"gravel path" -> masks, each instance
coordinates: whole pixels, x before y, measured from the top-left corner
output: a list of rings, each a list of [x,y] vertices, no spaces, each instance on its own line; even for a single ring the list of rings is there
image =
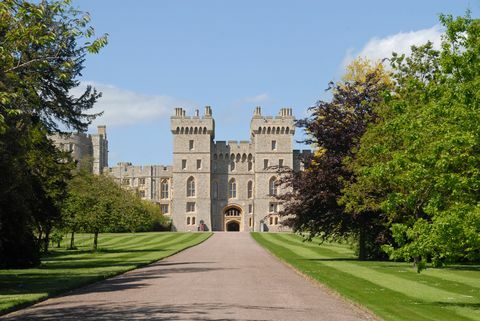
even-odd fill
[[[320,287],[302,277],[276,259],[257,244],[248,233],[226,233],[218,232],[202,244],[144,268],[138,269],[72,292],[67,295],[48,300],[23,310],[4,316],[4,320],[215,320],[286,320],[299,321],[316,320],[343,321],[374,320],[370,315],[326,292]]]

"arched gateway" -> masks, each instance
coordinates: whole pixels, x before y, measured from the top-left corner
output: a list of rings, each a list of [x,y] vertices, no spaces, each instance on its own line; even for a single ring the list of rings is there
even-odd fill
[[[225,208],[223,212],[224,216],[224,230],[226,231],[233,232],[237,232],[241,230],[242,214],[242,210],[239,206],[235,205],[230,205],[226,207]]]

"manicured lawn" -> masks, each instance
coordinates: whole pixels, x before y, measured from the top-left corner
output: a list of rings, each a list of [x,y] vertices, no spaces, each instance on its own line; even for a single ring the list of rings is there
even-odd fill
[[[195,245],[207,239],[212,233],[185,233],[153,232],[149,233],[133,233],[99,234],[99,251],[91,253],[92,241],[92,235],[79,233],[76,237],[76,245],[79,250],[71,251],[64,250],[69,240],[65,240],[60,249],[53,249],[51,255],[44,257],[41,264],[38,268],[17,270],[0,270],[0,313],[40,300],[52,295],[115,275],[158,260]]]
[[[366,307],[380,317],[386,320],[404,321],[427,320],[437,321],[444,320],[460,321],[465,320],[480,320],[480,265],[462,265],[439,269],[430,268],[418,275],[409,263],[386,262],[361,262],[356,260],[352,252],[347,245],[331,244],[323,244],[303,242],[299,236],[285,233],[252,233],[253,238],[279,258],[285,261],[303,273],[324,284],[338,293],[354,302]]]

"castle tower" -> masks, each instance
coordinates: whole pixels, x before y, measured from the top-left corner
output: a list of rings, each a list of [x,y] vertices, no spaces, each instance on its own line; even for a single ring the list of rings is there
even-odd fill
[[[187,116],[184,108],[175,108],[175,113],[171,118],[171,131],[173,135],[173,167],[172,180],[173,184],[172,197],[172,217],[175,230],[184,231],[196,231],[203,222],[208,230],[212,229],[210,188],[211,176],[211,152],[213,143],[215,127],[211,107],[206,105],[203,117],[196,110],[194,116]]]
[[[293,168],[293,161],[292,144],[295,127],[293,114],[291,108],[281,108],[278,116],[261,116],[261,107],[256,107],[251,122],[250,131],[252,140],[255,150],[255,185],[254,210],[255,214],[254,221],[254,231],[263,231],[270,228],[268,226],[278,226],[276,223],[279,219],[277,214],[280,210],[278,202],[275,198],[274,194],[278,193],[281,189],[276,187],[275,183],[279,178],[276,172],[277,167],[285,167]]]
[[[103,173],[103,169],[108,166],[108,143],[106,129],[106,125],[101,125],[97,127],[97,134],[91,135],[93,154],[93,173],[98,175]]]

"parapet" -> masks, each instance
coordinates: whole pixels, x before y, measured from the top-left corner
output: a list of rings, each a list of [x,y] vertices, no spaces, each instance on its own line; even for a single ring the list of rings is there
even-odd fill
[[[250,129],[253,136],[260,134],[286,134],[293,135],[294,133],[295,125],[292,108],[281,108],[277,116],[261,116],[261,111],[260,107],[255,107],[254,115],[251,121]]]
[[[171,118],[171,132],[174,134],[203,134],[214,135],[214,121],[212,117],[212,110],[210,106],[206,106],[205,111],[203,116],[200,116],[199,110],[196,109],[193,116],[187,116],[186,111],[182,108],[175,108],[174,114]]]

